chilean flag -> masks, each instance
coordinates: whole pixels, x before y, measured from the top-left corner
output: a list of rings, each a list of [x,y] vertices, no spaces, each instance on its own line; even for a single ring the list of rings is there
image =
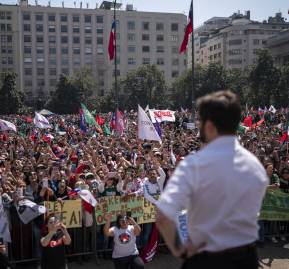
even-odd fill
[[[189,21],[186,27],[184,38],[181,45],[179,52],[181,54],[185,52],[188,44],[190,34],[193,32],[193,16],[192,7],[193,3],[191,1],[191,4],[189,14]]]
[[[115,32],[116,26],[115,21],[113,21],[111,29],[109,41],[108,48],[109,59],[112,60],[114,59],[115,55]]]
[[[146,263],[151,262],[157,251],[158,243],[158,231],[155,223],[153,226],[149,242],[148,243],[142,250],[140,255],[145,264]]]

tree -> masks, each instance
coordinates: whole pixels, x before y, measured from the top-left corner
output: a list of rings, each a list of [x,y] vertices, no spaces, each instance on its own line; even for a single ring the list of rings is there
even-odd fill
[[[81,97],[81,91],[80,91],[76,88],[68,77],[64,75],[61,75],[57,84],[55,92],[54,92],[52,97],[46,105],[47,108],[55,113],[62,114],[69,114],[78,113],[79,107],[80,107]]]
[[[267,50],[260,50],[258,53],[258,59],[257,63],[251,70],[249,75],[250,87],[250,91],[248,95],[248,98],[252,105],[256,107],[261,106],[267,106],[271,104],[276,105],[276,101],[274,97],[278,93],[279,89],[280,71],[274,66],[272,57]]]
[[[148,103],[151,107],[166,108],[168,105],[167,92],[167,88],[164,77],[163,73],[154,65],[143,65],[136,70],[128,73],[125,78],[119,81],[120,105],[122,108],[129,109],[136,109],[139,103],[144,108]]]
[[[21,113],[24,107],[23,104],[22,100],[24,99],[24,94],[16,89],[16,74],[12,72],[8,72],[3,75],[2,81],[2,85],[0,91],[0,114],[14,114]]]
[[[289,64],[282,66],[280,70],[281,72],[278,88],[279,90],[276,92],[274,96],[274,100],[277,105],[281,107],[285,107],[289,106]]]

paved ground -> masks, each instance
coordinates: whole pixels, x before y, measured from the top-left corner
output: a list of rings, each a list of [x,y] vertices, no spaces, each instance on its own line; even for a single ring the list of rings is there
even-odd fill
[[[265,268],[282,269],[289,269],[289,249],[283,249],[281,245],[275,245],[271,244],[259,250],[260,264],[260,268],[267,269]],[[169,255],[167,251],[161,250],[162,253],[159,253],[155,259],[150,263],[145,266],[146,269],[175,269],[180,267],[180,262],[174,258],[170,255]],[[92,262],[88,263],[84,263],[81,265],[74,263],[69,264],[69,269],[96,269],[94,268],[103,269],[113,269],[113,263],[109,260],[99,259],[99,266]]]

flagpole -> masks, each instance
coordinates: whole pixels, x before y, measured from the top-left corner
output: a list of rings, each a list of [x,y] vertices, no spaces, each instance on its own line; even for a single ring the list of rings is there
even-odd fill
[[[192,40],[192,85],[191,96],[191,100],[192,104],[191,105],[192,113],[191,115],[192,119],[191,119],[194,124],[195,120],[195,75],[194,54],[194,5],[193,0],[191,0],[191,13],[192,19],[191,17],[192,23],[192,32],[191,36]]]
[[[114,71],[115,89],[115,97],[116,111],[118,108],[118,97],[117,80],[117,47],[116,26],[117,28],[116,19],[116,1],[118,0],[114,0],[114,21],[115,25],[114,30],[114,62]]]

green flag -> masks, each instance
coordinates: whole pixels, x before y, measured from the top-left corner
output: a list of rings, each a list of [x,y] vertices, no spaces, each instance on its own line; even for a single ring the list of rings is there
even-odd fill
[[[110,130],[107,124],[107,123],[103,125],[103,131],[105,136],[110,136],[111,134]]]
[[[98,128],[99,128],[101,127],[97,124],[95,119],[88,109],[86,107],[84,104],[81,104],[81,107],[83,111],[85,120],[89,127],[96,126]]]

